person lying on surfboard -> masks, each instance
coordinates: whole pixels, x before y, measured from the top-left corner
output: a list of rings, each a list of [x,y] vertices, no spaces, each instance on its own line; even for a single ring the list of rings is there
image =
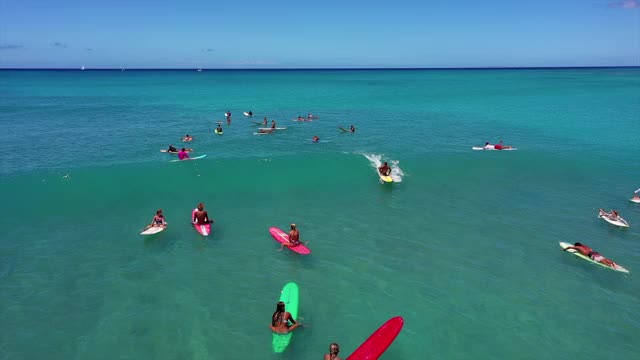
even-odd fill
[[[198,224],[202,225],[210,223],[212,223],[215,221],[208,219],[208,214],[206,210],[204,210],[204,203],[199,203],[197,206],[197,210],[194,214],[194,216],[192,220],[194,224]]]
[[[573,249],[588,257],[592,260],[603,264],[612,267],[616,264],[612,261],[603,257],[603,256],[598,253],[594,251],[589,247],[581,244],[577,241],[573,246],[569,246],[563,249],[563,251],[570,250],[568,249]]]
[[[167,152],[178,152],[178,150],[171,144],[170,144],[167,150]]]
[[[604,216],[608,218],[613,221],[621,221],[619,214],[616,210],[612,210],[610,211],[612,212],[608,213],[603,209],[599,209],[599,214],[600,216]]]
[[[511,146],[503,145],[503,141],[501,139],[498,144],[494,145],[494,148],[497,150],[509,149],[513,148]]]
[[[331,343],[329,349],[329,354],[325,354],[324,356],[324,360],[342,360],[338,355],[340,348],[339,350],[339,345],[336,343]]]
[[[317,136],[314,136],[312,140],[313,142],[317,142],[321,139]]]
[[[276,309],[272,316],[272,321],[270,325],[271,330],[276,333],[281,334],[286,334],[294,330],[301,325],[300,323],[295,321],[289,312],[285,311],[285,302],[278,302]],[[292,325],[288,325],[290,321]]]
[[[187,134],[183,137],[182,141],[185,142],[189,142],[193,140],[193,136],[192,138],[191,136]]]
[[[384,162],[378,169],[381,175],[385,176],[389,176],[391,173],[391,169],[388,165],[387,162]]]
[[[494,147],[494,145],[492,145],[488,142],[487,141],[483,147],[485,150],[488,149],[493,149]]]
[[[144,230],[146,230],[152,227],[166,227],[167,225],[165,218],[162,212],[162,209],[158,209],[152,221]]]
[[[180,152],[178,152],[178,157],[180,160],[184,160],[189,158],[189,156],[185,148],[182,148]]]

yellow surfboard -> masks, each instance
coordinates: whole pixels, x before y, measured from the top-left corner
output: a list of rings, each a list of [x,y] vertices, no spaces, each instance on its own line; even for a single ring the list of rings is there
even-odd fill
[[[384,182],[389,183],[393,182],[393,180],[391,176],[385,176],[379,173],[378,172],[380,179]]]

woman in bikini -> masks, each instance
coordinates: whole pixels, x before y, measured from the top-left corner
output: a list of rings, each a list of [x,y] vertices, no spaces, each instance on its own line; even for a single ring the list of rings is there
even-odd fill
[[[300,323],[295,321],[292,317],[290,313],[285,311],[285,302],[278,302],[276,309],[272,316],[272,321],[270,327],[273,332],[280,334],[286,334],[292,331],[298,327]],[[288,324],[291,323],[291,325]]]

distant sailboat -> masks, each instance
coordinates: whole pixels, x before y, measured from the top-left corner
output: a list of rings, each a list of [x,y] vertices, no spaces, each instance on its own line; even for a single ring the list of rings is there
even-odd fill
[[[85,70],[85,66],[82,66],[80,70],[84,71]]]
[[[199,68],[199,69],[196,70],[199,72],[201,72],[203,70]]]

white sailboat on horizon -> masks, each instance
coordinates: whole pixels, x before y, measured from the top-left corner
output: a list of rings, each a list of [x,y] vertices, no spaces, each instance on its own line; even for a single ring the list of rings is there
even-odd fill
[[[85,70],[85,66],[83,65],[80,70],[83,71]]]

